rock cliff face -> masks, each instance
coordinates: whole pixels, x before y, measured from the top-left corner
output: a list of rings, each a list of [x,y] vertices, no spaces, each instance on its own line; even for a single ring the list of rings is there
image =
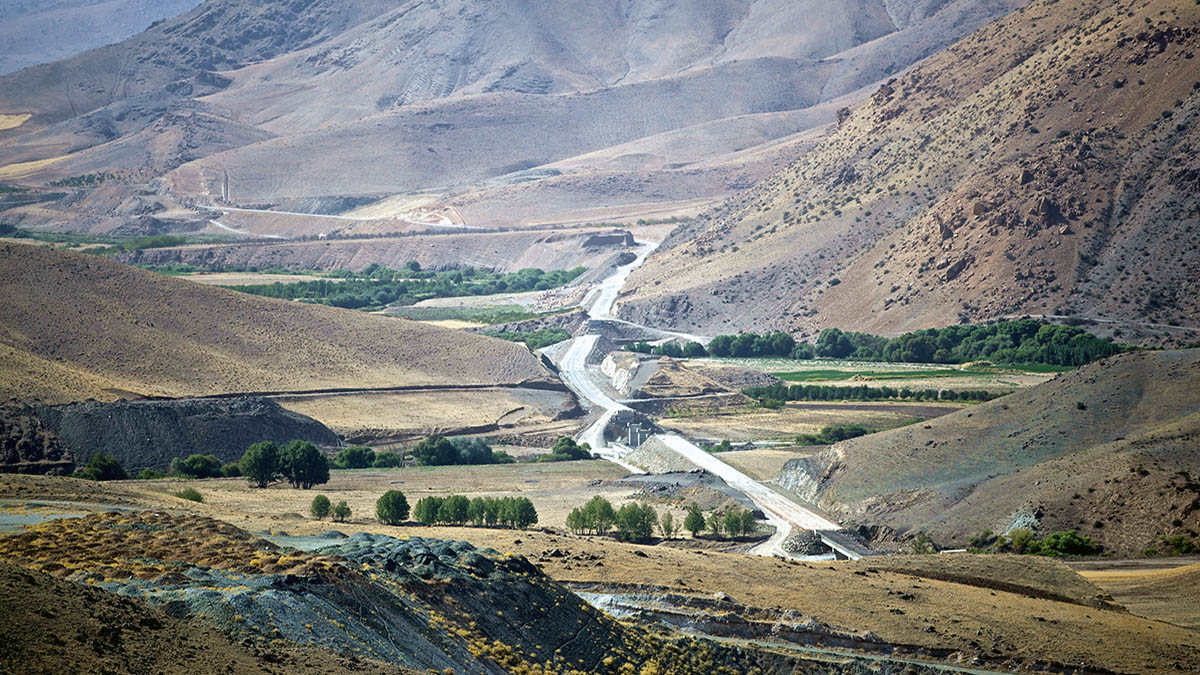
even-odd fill
[[[319,446],[338,446],[339,437],[316,420],[284,409],[272,401],[254,396],[225,399],[157,400],[75,404],[37,407],[35,412],[42,424],[58,439],[58,443],[82,465],[98,453],[116,458],[131,475],[143,469],[166,470],[172,458],[197,454],[213,454],[223,462],[237,461],[249,445],[264,440],[283,443],[296,439],[309,441]]]
[[[31,407],[24,406],[0,407],[0,472],[62,475],[70,473],[75,467],[74,455],[64,448],[57,435],[42,424]]]
[[[1200,58],[1200,6],[1160,0],[1059,0],[1036,2],[980,30],[876,89],[872,96],[845,111],[837,129],[789,167],[729,201],[699,221],[680,227],[628,282],[634,293],[621,303],[622,317],[684,330],[712,332],[778,328],[808,335],[830,326],[890,334],[911,330],[1025,314],[1093,321],[1096,332],[1149,343],[1181,345],[1200,340],[1200,182]]]

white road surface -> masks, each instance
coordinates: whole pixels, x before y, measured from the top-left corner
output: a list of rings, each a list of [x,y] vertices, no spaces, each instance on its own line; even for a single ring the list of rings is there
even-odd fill
[[[839,530],[839,525],[809,510],[734,468],[677,434],[662,434],[655,437],[693,464],[721,478],[732,487],[744,493],[759,507],[777,531],[771,538],[751,550],[755,554],[788,556],[782,545],[794,527],[809,530]],[[577,441],[589,443],[595,453],[635,473],[645,472],[623,461],[620,449],[606,444],[602,432],[616,412],[630,409],[626,405],[612,398],[597,380],[604,376],[588,366],[588,360],[595,349],[600,335],[588,334],[572,339],[558,366],[564,382],[592,409],[600,411],[598,419],[580,434]],[[632,263],[620,267],[587,296],[583,304],[592,319],[614,321],[613,307],[621,289],[630,273],[642,264],[659,243],[643,243],[637,257]],[[676,334],[700,341],[704,337]]]

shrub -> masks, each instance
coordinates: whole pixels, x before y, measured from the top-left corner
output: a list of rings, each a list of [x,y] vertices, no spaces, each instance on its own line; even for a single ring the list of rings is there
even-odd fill
[[[431,435],[417,444],[413,449],[412,453],[418,465],[434,466],[468,464],[473,465],[507,463],[512,463],[514,459],[505,453],[493,451],[484,440],[476,438],[447,439],[439,435]]]
[[[339,502],[332,508],[332,515],[334,520],[338,522],[344,522],[351,514],[351,509],[344,500]]]
[[[313,444],[306,441],[293,440],[279,450],[279,469],[284,478],[294,487],[302,489],[310,489],[313,485],[327,483],[330,477],[328,460]]]
[[[1013,551],[1019,554],[1036,554],[1040,553],[1041,547],[1032,530],[1026,529],[1014,529],[1009,534],[1009,541]]]
[[[310,507],[310,512],[318,521],[331,513],[331,501],[324,495],[318,495],[313,498]]]
[[[144,469],[138,474],[138,478],[142,480],[148,480],[159,479],[167,477],[167,474],[153,469]]]
[[[224,477],[239,477],[242,475],[239,463],[235,462],[224,463],[221,470]]]
[[[825,426],[819,434],[802,434],[796,437],[796,445],[831,445],[838,442],[872,433],[871,429],[859,424],[840,424]]]
[[[371,465],[375,468],[386,468],[399,467],[403,466],[403,454],[392,451],[380,451],[375,453],[375,458]]]
[[[1177,534],[1173,535],[1165,535],[1161,537],[1164,551],[1167,555],[1189,555],[1200,553],[1200,547],[1190,538],[1182,534]]]
[[[1073,530],[1055,532],[1048,535],[1039,542],[1039,550],[1035,552],[1040,555],[1054,557],[1095,555],[1100,551],[1099,546],[1090,538],[1079,534]]]
[[[273,442],[264,441],[251,445],[239,461],[239,467],[243,476],[245,476],[251,485],[260,488],[264,488],[277,477],[279,472],[278,453],[278,448]]]
[[[339,452],[334,462],[336,467],[340,469],[359,469],[371,467],[377,459],[374,450],[361,446],[352,446],[343,449]]]
[[[213,455],[192,454],[185,459],[176,458],[171,461],[169,473],[174,476],[195,479],[223,477],[223,466],[219,459]]]
[[[405,496],[400,490],[389,490],[376,501],[376,514],[379,521],[391,525],[397,525],[404,522],[409,517],[409,506]]]
[[[116,459],[103,454],[97,454],[90,459],[85,467],[74,472],[72,477],[96,481],[123,480],[127,479],[128,475]]]
[[[203,502],[203,497],[201,493],[193,488],[189,487],[173,494],[175,497],[195,502]]]

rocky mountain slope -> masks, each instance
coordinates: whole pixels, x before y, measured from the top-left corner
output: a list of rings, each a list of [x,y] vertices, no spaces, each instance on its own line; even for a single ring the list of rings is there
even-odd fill
[[[999,534],[1013,528],[1032,528],[1042,533],[1073,528],[1093,538],[1114,554],[1136,555],[1159,544],[1160,535],[1200,531],[1200,397],[1194,384],[1200,380],[1200,349],[1135,353],[1105,359],[1026,390],[929,421],[838,443],[811,458],[788,462],[777,479],[785,487],[847,521],[886,526],[909,536],[923,531],[943,546],[965,546],[970,538],[987,529]]]
[[[1063,315],[1097,320],[1096,330],[1151,342],[1194,342],[1200,322],[1200,182],[1200,124],[1200,6],[1166,0],[1041,0],[990,25],[876,89],[871,97],[840,115],[839,128],[793,164],[672,235],[662,250],[630,278],[621,316],[680,329],[727,333],[739,328],[780,328],[808,334],[829,326],[886,333],[1015,315]]]
[[[111,400],[137,395],[189,396],[215,394],[428,385],[495,385],[554,379],[523,345],[412,322],[317,305],[271,300],[202,285],[136,269],[96,256],[66,253],[47,248],[9,244],[0,246],[0,392],[27,402],[62,403],[90,399]]]
[[[487,199],[504,201],[512,182],[487,187],[486,181],[536,167],[546,170],[524,179],[558,179],[565,169],[544,166],[621,145],[622,168],[588,159],[567,171],[581,180],[546,184],[546,194],[570,191],[558,217],[606,206],[618,183],[662,183],[667,189],[636,188],[647,204],[713,199],[761,177],[796,147],[790,141],[749,163],[735,156],[752,146],[771,146],[833,121],[837,100],[902,69],[1021,4],[1024,0],[950,0],[943,2],[860,0],[844,3],[729,0],[705,4],[607,1],[583,4],[500,2],[388,3],[377,0],[270,2],[247,7],[232,0],[208,0],[192,11],[118,44],[0,78],[0,112],[21,120],[0,131],[0,178],[35,184],[97,171],[124,171],[137,184],[175,170],[159,189],[206,202],[220,199],[226,174],[236,204],[277,204],[309,196],[343,195],[378,196],[441,188],[441,198],[476,187],[501,190]],[[683,131],[684,137],[723,139],[699,154],[705,143],[667,143],[663,135]],[[694,175],[668,173],[700,158],[717,166],[693,167]]]
[[[59,61],[81,52],[121,41],[145,30],[154,22],[176,16],[198,5],[200,0],[9,0],[0,7],[0,76],[31,66]]]

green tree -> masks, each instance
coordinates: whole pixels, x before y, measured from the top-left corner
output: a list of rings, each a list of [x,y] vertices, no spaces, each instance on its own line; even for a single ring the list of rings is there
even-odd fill
[[[96,481],[123,480],[127,479],[128,475],[117,460],[104,454],[93,455],[85,467],[73,473],[73,477]]]
[[[470,521],[474,526],[479,527],[483,525],[485,520],[485,505],[483,499],[478,497],[470,500],[468,511],[468,517]]]
[[[402,467],[404,464],[404,458],[402,453],[391,451],[382,451],[375,453],[375,458],[371,465],[375,468],[381,468]]]
[[[241,477],[242,473],[238,462],[230,462],[224,464],[221,469],[221,472],[224,477]]]
[[[412,453],[419,465],[437,466],[444,465],[453,465],[459,463],[459,451],[449,440],[439,435],[431,435],[417,444],[413,449]]]
[[[330,477],[328,460],[312,443],[300,440],[293,440],[279,450],[279,461],[280,471],[293,487],[304,489],[310,489],[313,485],[327,483]]]
[[[528,498],[521,497],[515,499],[514,514],[514,523],[515,527],[523,529],[538,523],[538,515],[534,506]]]
[[[371,467],[374,463],[376,459],[374,450],[361,446],[350,446],[339,451],[335,461],[335,466],[340,469],[359,469]]]
[[[1009,534],[1010,544],[1014,552],[1020,554],[1040,554],[1041,546],[1031,529],[1014,529]]]
[[[429,496],[419,499],[413,510],[413,517],[419,522],[426,525],[432,525],[438,522],[440,509],[444,500],[440,497]]]
[[[659,518],[659,526],[660,532],[665,539],[673,539],[676,535],[678,531],[678,525],[675,523],[673,515],[668,511],[662,514]]]
[[[616,515],[611,503],[606,499],[598,495],[592,498],[584,507],[584,514],[587,525],[598,534],[605,534],[614,523]]]
[[[219,477],[223,476],[222,464],[218,458],[210,454],[193,454],[184,459],[175,458],[170,462],[169,473],[174,476],[197,479]]]
[[[686,518],[685,516],[683,527],[690,532],[693,538],[698,537],[699,533],[705,528],[705,519],[699,505],[694,503],[688,506]]]
[[[344,522],[351,514],[351,509],[345,500],[338,502],[333,508],[332,513],[333,519],[338,522]]]
[[[391,525],[397,525],[403,523],[409,517],[409,506],[404,494],[398,490],[387,490],[376,502],[376,514],[379,521]]]
[[[707,520],[707,527],[715,537],[720,537],[722,533],[724,524],[724,515],[715,511],[710,514]]]
[[[265,441],[251,445],[238,463],[243,476],[247,478],[250,484],[256,487],[264,488],[277,477],[279,472],[278,455],[278,448],[273,442]]]
[[[320,520],[331,513],[331,501],[324,495],[318,495],[313,498],[310,508],[310,511],[315,518]]]
[[[470,502],[467,497],[460,495],[451,495],[443,501],[438,510],[438,521],[459,525],[466,522],[469,518]]]
[[[586,519],[582,508],[576,507],[571,510],[568,515],[566,520],[566,524],[569,529],[576,534],[582,534],[587,528]]]
[[[642,505],[635,503],[626,503],[616,513],[616,522],[618,537],[624,541],[643,542],[650,539],[657,524],[657,515],[653,508],[648,505]]]

